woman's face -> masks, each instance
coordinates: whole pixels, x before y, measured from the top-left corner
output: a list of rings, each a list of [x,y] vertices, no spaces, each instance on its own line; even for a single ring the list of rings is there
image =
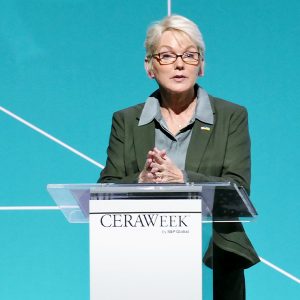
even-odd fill
[[[188,64],[183,61],[181,57],[177,57],[177,59],[174,63],[165,65],[161,64],[157,59],[153,58],[153,66],[151,70],[148,62],[146,66],[149,75],[156,80],[161,89],[163,89],[170,93],[183,93],[189,91],[193,88],[198,76],[203,74],[203,62],[200,56],[199,62],[195,64]],[[178,55],[181,55],[186,52],[199,52],[196,46],[186,34],[180,33],[173,31],[165,31],[162,35],[157,47],[156,53],[172,52]]]

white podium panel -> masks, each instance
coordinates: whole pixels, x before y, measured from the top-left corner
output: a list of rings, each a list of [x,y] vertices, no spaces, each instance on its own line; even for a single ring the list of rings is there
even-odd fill
[[[122,299],[139,300],[169,299],[176,300],[188,299],[193,300],[202,300],[202,243],[201,200],[174,199],[162,200],[137,200],[124,199],[104,201],[91,200],[89,220],[90,224],[90,300],[118,300]]]

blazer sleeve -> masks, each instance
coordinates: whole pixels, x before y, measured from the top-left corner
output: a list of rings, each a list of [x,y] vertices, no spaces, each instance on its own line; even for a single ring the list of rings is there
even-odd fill
[[[125,160],[125,155],[124,151],[125,147],[125,129],[124,114],[120,111],[113,114],[111,131],[109,141],[109,145],[107,151],[107,159],[105,168],[103,169],[97,182],[100,183],[137,183],[138,181],[139,172],[133,173],[126,175]]]

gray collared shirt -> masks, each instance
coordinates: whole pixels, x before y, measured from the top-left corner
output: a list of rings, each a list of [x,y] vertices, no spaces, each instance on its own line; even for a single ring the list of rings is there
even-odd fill
[[[205,90],[198,86],[197,95],[197,102],[194,116],[192,118],[187,126],[183,128],[174,136],[168,129],[168,127],[161,113],[159,100],[156,96],[156,92],[147,99],[140,118],[138,126],[146,125],[154,120],[155,122],[155,146],[161,150],[165,149],[169,158],[182,170],[184,170],[187,151],[191,137],[194,123],[196,119],[209,124],[214,124],[214,117],[210,101],[208,95]]]

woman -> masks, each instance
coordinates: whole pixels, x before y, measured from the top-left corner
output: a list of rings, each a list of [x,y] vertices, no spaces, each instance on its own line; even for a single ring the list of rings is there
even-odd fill
[[[106,166],[101,174],[99,182],[128,183],[153,183],[225,181],[235,182],[250,191],[250,140],[248,130],[247,112],[245,108],[209,95],[196,84],[197,77],[204,75],[204,59],[205,45],[198,27],[191,21],[181,16],[172,15],[154,24],[148,31],[145,43],[146,51],[145,67],[149,77],[156,80],[159,88],[145,102],[118,112],[114,113],[111,132]],[[251,266],[259,260],[240,223],[215,226],[214,251],[214,299],[245,299],[245,293],[243,269]]]

